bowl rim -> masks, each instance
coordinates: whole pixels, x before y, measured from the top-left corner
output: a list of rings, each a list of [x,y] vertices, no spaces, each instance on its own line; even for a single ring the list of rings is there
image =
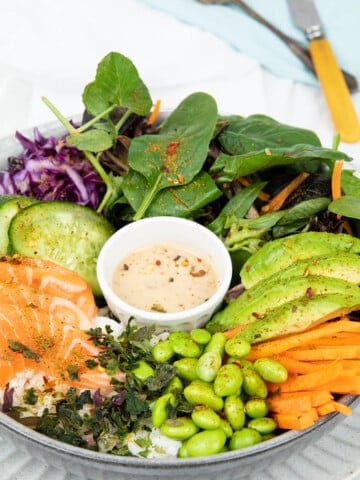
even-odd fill
[[[294,442],[298,440],[330,422],[334,422],[341,415],[340,412],[334,412],[319,418],[312,426],[302,430],[289,430],[274,437],[258,444],[242,449],[225,452],[214,455],[190,458],[167,457],[149,458],[145,458],[129,456],[119,456],[112,454],[99,452],[76,446],[51,438],[24,425],[22,423],[3,412],[0,412],[0,434],[3,428],[15,435],[32,442],[58,455],[68,455],[81,461],[92,462],[110,465],[114,467],[155,468],[159,468],[194,467],[201,465],[207,466],[214,465],[221,465],[230,461],[234,461],[253,457],[259,454],[265,453],[279,447],[286,448]],[[360,401],[360,396],[348,394],[341,397],[338,401],[348,406],[356,406]]]

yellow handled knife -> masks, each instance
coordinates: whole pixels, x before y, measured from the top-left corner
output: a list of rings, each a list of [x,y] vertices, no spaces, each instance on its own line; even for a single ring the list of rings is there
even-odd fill
[[[315,6],[313,0],[287,0],[291,12],[297,25],[304,30],[309,41],[309,48],[315,69],[316,74],[318,78],[331,114],[336,131],[343,142],[354,143],[360,140],[360,123],[348,89],[329,42],[325,37],[321,21]]]

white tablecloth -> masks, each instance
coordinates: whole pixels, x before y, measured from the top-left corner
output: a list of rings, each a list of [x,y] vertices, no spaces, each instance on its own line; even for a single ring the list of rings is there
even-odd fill
[[[170,108],[177,105],[187,94],[200,90],[208,92],[214,96],[221,111],[247,115],[254,113],[263,113],[285,122],[315,130],[325,146],[331,146],[333,134],[332,123],[321,90],[316,86],[309,86],[284,78],[277,77],[263,70],[256,61],[239,52],[213,35],[181,22],[171,16],[153,9],[135,0],[63,0],[59,1],[35,0],[2,0],[0,7],[0,114],[0,136],[13,134],[15,130],[39,124],[54,119],[41,100],[41,96],[49,97],[66,116],[82,111],[81,94],[84,86],[94,78],[96,66],[100,59],[110,51],[119,51],[132,59],[149,88],[154,100],[160,97],[163,105]],[[360,144],[341,144],[342,150],[360,160]],[[360,92],[353,95],[355,106],[360,114]]]

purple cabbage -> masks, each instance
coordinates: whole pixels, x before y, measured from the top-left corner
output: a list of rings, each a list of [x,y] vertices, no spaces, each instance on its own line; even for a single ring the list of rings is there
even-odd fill
[[[23,147],[23,151],[19,156],[8,158],[8,170],[0,173],[0,195],[7,194],[18,194],[44,201],[60,200],[73,202],[96,209],[100,202],[105,191],[105,185],[92,166],[81,152],[67,144],[65,138],[45,137],[35,128],[33,141],[16,131],[16,137]]]

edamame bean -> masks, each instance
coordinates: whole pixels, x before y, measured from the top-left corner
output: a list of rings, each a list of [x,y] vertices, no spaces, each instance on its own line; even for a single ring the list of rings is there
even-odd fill
[[[240,334],[239,334],[237,335],[236,335],[232,338],[228,340],[227,341],[225,345],[225,350],[228,355],[240,358],[246,357],[250,352],[251,348],[251,346],[249,342],[243,338],[242,338]]]
[[[279,362],[273,359],[269,358],[259,358],[253,363],[253,367],[256,372],[266,381],[274,383],[282,383],[286,381],[288,377],[288,373],[285,367]]]
[[[153,346],[152,351],[152,355],[155,361],[161,363],[165,363],[169,361],[173,356],[175,352],[174,352],[172,344],[167,338],[166,340],[161,341]]]
[[[135,376],[137,378],[142,381],[143,381],[150,377],[155,376],[155,373],[153,368],[148,363],[143,360],[139,360],[137,366],[132,372]]]
[[[179,449],[177,454],[179,458],[188,458],[189,456],[187,450],[187,442],[185,441],[183,441],[182,444]]]
[[[222,363],[222,357],[216,352],[209,351],[202,354],[198,360],[196,368],[197,377],[207,382],[212,382],[215,378]]]
[[[205,430],[198,433],[191,437],[187,442],[186,447],[186,451],[189,457],[197,457],[201,456],[212,455],[221,452],[225,445],[226,440],[226,436],[224,431],[220,428],[212,430]]]
[[[244,427],[246,419],[244,407],[244,403],[240,397],[235,395],[227,397],[224,402],[224,410],[225,416],[231,426],[234,430],[238,430]]]
[[[172,346],[175,353],[183,357],[190,358],[197,358],[201,355],[202,351],[202,348],[194,341],[189,337],[187,338],[180,339],[176,342],[172,341]]]
[[[241,369],[237,365],[233,364],[227,364],[220,367],[218,372],[214,381],[214,391],[218,396],[223,397],[240,393],[241,387],[243,380],[243,375]]]
[[[220,429],[221,427],[224,431],[227,438],[229,438],[232,436],[233,432],[233,430],[229,422],[226,420],[222,418],[220,418]]]
[[[225,350],[226,337],[225,336],[222,332],[217,332],[212,335],[212,336],[205,348],[205,352],[213,352],[218,353],[221,357],[222,358],[224,354]]]
[[[168,419],[161,425],[160,429],[162,434],[170,438],[177,440],[183,441],[188,439],[197,433],[199,429],[191,419],[187,417],[179,417],[175,419]]]
[[[206,382],[197,381],[195,380],[185,387],[183,393],[185,397],[188,402],[194,405],[204,405],[209,407],[216,411],[222,410],[224,403],[221,397],[218,397],[214,392],[211,385],[204,383]]]
[[[255,370],[244,368],[243,371],[243,385],[242,387],[245,393],[251,396],[257,397],[263,399],[267,397],[268,392],[267,387],[264,381],[258,374]]]
[[[152,410],[152,422],[154,426],[158,428],[168,419],[169,415],[168,408],[170,404],[173,408],[175,405],[175,398],[174,394],[170,393],[166,393],[157,399],[154,403]]]
[[[261,442],[262,438],[260,434],[255,430],[250,428],[245,427],[240,430],[234,432],[229,442],[230,450],[235,450],[251,446]]]
[[[217,413],[209,407],[201,405],[194,408],[192,412],[191,417],[194,423],[200,428],[205,430],[209,430],[219,428],[221,423],[221,419]]]
[[[250,398],[245,404],[245,412],[249,418],[261,418],[266,416],[268,412],[268,407],[266,402],[264,399],[256,398]]]
[[[165,390],[165,393],[171,393],[182,392],[183,388],[183,384],[181,380],[178,376],[174,376],[170,381]]]
[[[272,433],[276,430],[277,426],[277,424],[275,420],[269,417],[265,417],[261,418],[257,418],[253,419],[248,422],[247,427],[251,428],[255,430],[260,434],[262,435],[266,435]]]
[[[198,378],[196,371],[196,370],[198,359],[194,358],[181,358],[173,363],[173,366],[176,368],[178,376],[185,380],[190,381],[192,381]]]
[[[201,345],[205,345],[209,342],[211,338],[211,334],[206,329],[202,329],[201,328],[197,329],[193,329],[190,333],[190,336],[192,340]]]

